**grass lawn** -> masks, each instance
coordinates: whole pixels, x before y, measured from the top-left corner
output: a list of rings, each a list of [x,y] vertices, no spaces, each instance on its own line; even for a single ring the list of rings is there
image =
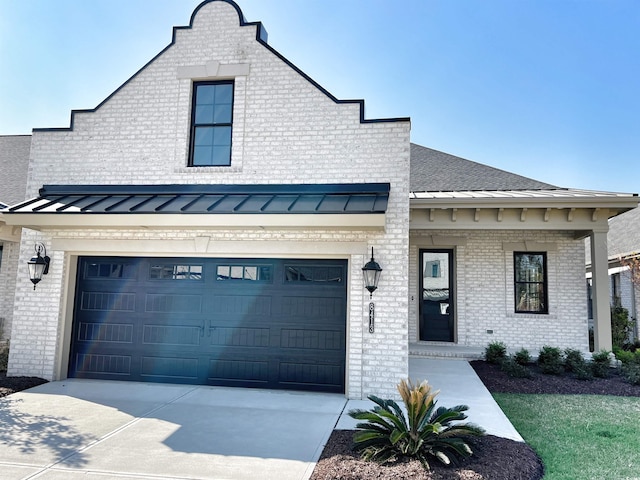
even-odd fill
[[[590,395],[532,395],[495,393],[495,399],[525,440],[543,460],[546,474],[543,480],[640,479],[640,398]]]

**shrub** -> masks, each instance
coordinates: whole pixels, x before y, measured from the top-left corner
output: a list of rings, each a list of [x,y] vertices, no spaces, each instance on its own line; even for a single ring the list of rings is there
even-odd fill
[[[529,368],[526,366],[518,362],[515,356],[511,357],[508,357],[501,362],[501,370],[508,374],[509,376],[517,378],[532,378],[533,376]]]
[[[629,383],[633,385],[640,385],[640,363],[634,363],[623,364],[621,370],[621,374],[625,380]]]
[[[384,463],[396,460],[403,457],[417,458],[426,470],[430,469],[429,461],[435,459],[447,465],[459,457],[470,457],[473,453],[463,437],[483,435],[484,431],[479,427],[472,424],[452,423],[466,419],[467,406],[461,405],[450,408],[443,407],[435,408],[436,404],[435,398],[438,392],[432,393],[431,388],[426,381],[416,385],[403,380],[397,387],[407,411],[406,417],[396,402],[392,400],[384,400],[372,395],[367,397],[377,405],[371,410],[352,409],[348,414],[353,418],[364,421],[356,425],[359,430],[354,435],[354,448],[361,454],[363,459]]]
[[[634,363],[636,359],[636,355],[632,352],[627,350],[623,350],[614,346],[614,353],[617,359],[623,364],[627,364]]]
[[[485,349],[484,355],[487,362],[494,364],[498,364],[502,362],[507,356],[507,349],[506,345],[502,342],[491,342]]]
[[[516,362],[520,365],[526,365],[530,363],[531,363],[531,357],[528,350],[523,348],[521,349],[515,353],[514,358],[515,362]]]
[[[576,379],[581,380],[591,380],[593,379],[593,375],[592,371],[586,361],[584,365],[574,370],[574,375]]]
[[[595,377],[604,378],[608,378],[610,371],[610,367],[609,352],[604,350],[599,352],[592,355],[591,370]]]
[[[611,307],[612,341],[613,345],[622,348],[628,341],[630,335],[633,330],[634,324],[633,320],[629,319],[629,314],[627,309],[620,306]]]
[[[564,369],[562,357],[560,349],[556,347],[547,346],[543,346],[539,353],[538,359],[538,363],[543,373],[548,374],[558,375],[563,372]]]
[[[564,352],[564,364],[565,370],[572,373],[576,373],[577,371],[586,369],[586,362],[583,355],[581,351],[574,349],[567,348]]]

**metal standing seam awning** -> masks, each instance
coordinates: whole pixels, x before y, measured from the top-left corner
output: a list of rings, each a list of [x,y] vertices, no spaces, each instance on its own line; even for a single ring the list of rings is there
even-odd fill
[[[384,228],[390,188],[388,183],[356,183],[352,184],[286,184],[230,185],[45,185],[39,192],[39,196],[8,208],[1,213],[7,225],[22,226],[35,229],[50,228],[146,227],[183,228],[216,227],[238,228],[249,227],[379,229]]]

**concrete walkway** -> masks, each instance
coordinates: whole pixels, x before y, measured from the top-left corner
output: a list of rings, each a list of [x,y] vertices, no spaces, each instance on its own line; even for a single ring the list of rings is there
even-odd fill
[[[82,380],[66,380],[46,384],[0,400],[0,477],[4,480],[34,479],[45,480],[158,480],[162,479],[271,480],[306,480],[310,475],[329,435],[334,428],[353,428],[353,421],[345,414],[349,408],[371,408],[370,401],[348,401],[341,395],[213,387]],[[410,363],[411,378],[416,379],[428,378],[433,385],[442,389],[438,404],[448,406],[465,403],[471,406],[470,419],[494,434],[520,438],[465,361],[412,359]]]
[[[520,435],[502,411],[467,361],[448,359],[433,359],[414,357],[410,357],[409,362],[410,379],[415,383],[426,379],[435,390],[440,390],[440,394],[436,398],[438,406],[452,407],[463,404],[469,406],[467,422],[472,422],[484,428],[488,434],[494,435],[518,441],[524,441]],[[345,414],[353,408],[368,409],[373,406],[372,402],[365,400],[350,400],[336,428],[343,429],[350,429],[355,427],[356,422]]]

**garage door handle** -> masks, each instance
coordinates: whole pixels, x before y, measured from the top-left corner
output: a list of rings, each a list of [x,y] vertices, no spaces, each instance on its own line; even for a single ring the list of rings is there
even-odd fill
[[[203,319],[200,327],[201,333],[200,331],[200,336],[202,337],[204,336],[205,326],[205,320]]]

